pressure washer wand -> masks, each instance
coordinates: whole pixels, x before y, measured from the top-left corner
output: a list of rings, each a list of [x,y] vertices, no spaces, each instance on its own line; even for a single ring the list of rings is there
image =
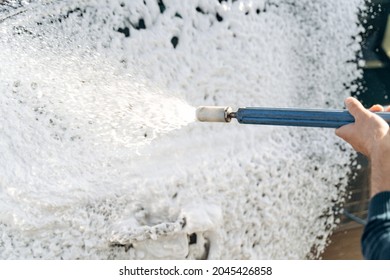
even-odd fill
[[[208,106],[197,107],[196,116],[199,121],[206,122],[230,122],[232,118],[236,118],[239,123],[244,124],[272,125],[287,126],[314,127],[337,128],[347,124],[355,122],[354,117],[346,110],[311,109],[285,108],[271,108],[253,107],[239,108],[236,112],[230,107]],[[386,112],[378,112],[376,114],[383,118],[386,122],[390,124],[390,113]]]

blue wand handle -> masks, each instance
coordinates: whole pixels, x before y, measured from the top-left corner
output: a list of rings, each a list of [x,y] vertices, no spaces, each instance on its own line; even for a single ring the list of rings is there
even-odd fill
[[[286,108],[265,108],[250,107],[246,108],[240,108],[235,112],[233,117],[236,117],[239,123],[246,124],[271,125],[291,126],[312,127],[338,128],[341,126],[355,122],[354,117],[346,110],[302,109]],[[383,118],[388,123],[390,123],[390,113],[386,112],[378,112],[376,114]]]

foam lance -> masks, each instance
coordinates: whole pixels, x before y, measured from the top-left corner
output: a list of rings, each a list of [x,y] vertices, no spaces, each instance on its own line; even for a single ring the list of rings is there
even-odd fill
[[[196,116],[199,121],[204,122],[230,122],[233,118],[237,119],[238,123],[245,124],[270,125],[294,126],[309,127],[314,127],[337,128],[355,121],[354,117],[346,110],[314,109],[282,108],[247,107],[235,109],[234,111],[231,107],[217,106],[201,106],[196,109]],[[386,122],[390,124],[390,112],[378,112],[376,114],[383,118]]]

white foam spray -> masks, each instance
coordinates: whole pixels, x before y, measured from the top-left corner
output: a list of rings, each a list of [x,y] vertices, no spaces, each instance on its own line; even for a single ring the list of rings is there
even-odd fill
[[[119,1],[80,1],[25,1],[18,10],[3,10],[0,20],[0,244],[0,258],[91,259],[193,258],[228,259],[297,259],[317,257],[326,245],[326,238],[335,226],[331,207],[339,200],[347,181],[349,155],[331,130],[193,123],[195,105],[262,106],[341,107],[343,99],[350,94],[344,87],[361,75],[356,64],[347,62],[355,58],[360,44],[351,37],[363,31],[356,21],[362,1],[178,1]]]

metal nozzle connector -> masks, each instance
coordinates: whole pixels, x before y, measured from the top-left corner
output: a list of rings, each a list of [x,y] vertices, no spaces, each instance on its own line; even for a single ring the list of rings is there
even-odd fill
[[[196,117],[199,121],[204,122],[230,122],[232,117],[235,117],[235,113],[231,107],[217,106],[201,106],[196,109]]]

